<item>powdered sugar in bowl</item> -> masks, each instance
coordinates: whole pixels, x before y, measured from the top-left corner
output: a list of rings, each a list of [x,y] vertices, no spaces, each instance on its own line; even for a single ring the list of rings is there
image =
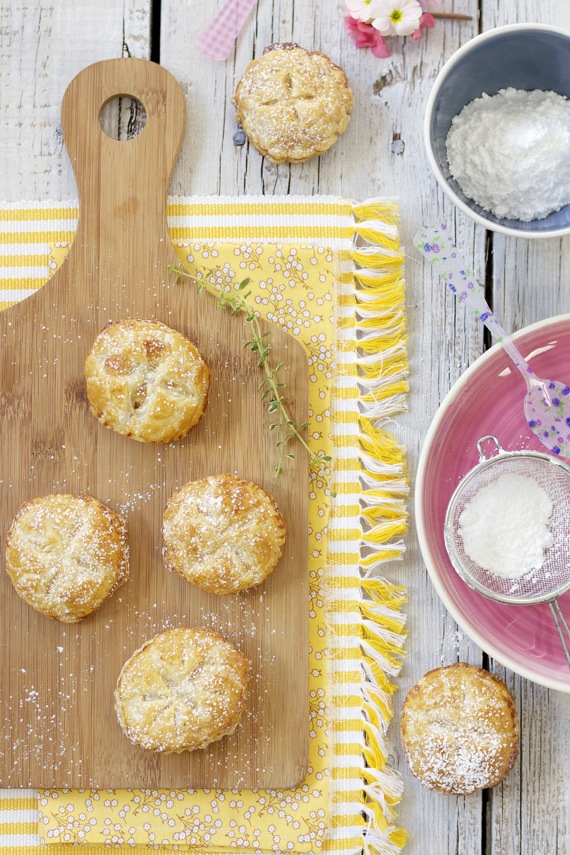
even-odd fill
[[[437,77],[427,103],[424,131],[428,157],[435,176],[444,191],[457,207],[485,228],[519,237],[557,237],[570,232],[570,33],[555,27],[536,24],[516,24],[491,30],[469,41],[448,60]],[[527,164],[518,163],[513,171],[493,172],[509,161],[509,151],[518,126],[535,143],[533,152],[529,144]],[[469,144],[468,131],[486,111],[488,121],[497,120],[495,132],[486,136],[484,153]],[[550,111],[556,113],[553,132],[544,136]],[[534,166],[538,161],[542,174],[538,181]],[[542,141],[535,140],[542,132]]]

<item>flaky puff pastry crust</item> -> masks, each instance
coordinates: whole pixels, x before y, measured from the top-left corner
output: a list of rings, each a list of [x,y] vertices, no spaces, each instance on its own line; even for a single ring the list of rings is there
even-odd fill
[[[503,682],[485,670],[463,663],[457,663],[427,672],[409,692],[404,702],[401,720],[401,731],[404,750],[412,772],[425,787],[448,794],[465,795],[481,789],[498,785],[513,766],[518,756],[519,744],[518,719],[513,701]]]
[[[92,414],[103,424],[121,434],[140,441],[156,443],[182,439],[200,420],[206,409],[210,376],[209,369],[195,346],[178,332],[161,323],[142,319],[127,319],[108,324],[96,338],[85,362],[86,388]]]
[[[6,565],[8,573],[16,591],[28,604],[41,613],[66,623],[77,622],[97,609],[129,577],[127,528],[120,517],[93,497],[64,494],[54,494],[32,499],[20,508],[8,531],[6,546]]]
[[[353,94],[343,70],[322,53],[309,52],[295,44],[272,45],[262,56],[249,64],[237,87],[233,102],[236,109],[236,119],[252,144],[260,153],[275,162],[301,162],[327,151],[347,128],[353,103]]]
[[[235,731],[245,706],[251,663],[219,633],[202,628],[176,628],[164,631],[138,649],[122,667],[115,694],[115,707],[119,722],[126,736],[138,746],[156,752],[176,753],[201,749]]]
[[[257,484],[225,474],[206,478],[186,484],[169,501],[163,516],[163,557],[166,567],[209,592],[219,594],[232,594],[260,584],[273,572],[281,556],[286,536],[286,527],[275,500]]]

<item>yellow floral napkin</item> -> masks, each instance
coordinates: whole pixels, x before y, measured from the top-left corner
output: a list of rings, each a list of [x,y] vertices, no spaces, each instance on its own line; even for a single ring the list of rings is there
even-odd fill
[[[90,854],[114,848],[129,851],[251,852],[397,852],[405,842],[405,833],[393,824],[402,784],[386,758],[385,733],[392,714],[393,677],[398,673],[404,637],[404,590],[383,578],[380,565],[402,553],[407,489],[403,451],[384,425],[405,403],[407,373],[402,255],[397,232],[398,205],[392,200],[373,200],[360,206],[341,198],[170,198],[168,209],[170,234],[184,267],[199,278],[214,270],[207,288],[231,294],[246,276],[252,309],[298,338],[306,351],[310,383],[309,442],[312,450],[333,458],[334,499],[316,471],[309,474],[310,707],[308,711],[309,767],[302,785],[288,791],[146,790],[0,791],[0,843],[14,851],[69,853],[69,844],[89,844]],[[73,239],[78,211],[75,203],[11,206],[0,210],[0,308],[32,294],[62,262]]]

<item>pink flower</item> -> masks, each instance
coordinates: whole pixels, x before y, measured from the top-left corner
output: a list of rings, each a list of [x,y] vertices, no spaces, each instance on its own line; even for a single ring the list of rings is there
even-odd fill
[[[353,39],[357,48],[370,48],[373,55],[379,58],[385,58],[389,56],[391,52],[381,34],[369,24],[355,19],[349,16],[345,16],[345,25],[347,30]]]
[[[412,34],[412,40],[418,41],[421,37],[421,31],[426,28],[433,28],[435,25],[435,20],[432,15],[428,13],[424,13],[421,17],[418,29]]]
[[[345,17],[345,27],[354,41],[357,48],[369,48],[375,57],[384,58],[391,54],[390,37],[399,36],[411,36],[414,41],[419,41],[423,29],[435,27],[435,19],[429,12],[431,4],[439,4],[442,0],[344,0],[350,14]]]

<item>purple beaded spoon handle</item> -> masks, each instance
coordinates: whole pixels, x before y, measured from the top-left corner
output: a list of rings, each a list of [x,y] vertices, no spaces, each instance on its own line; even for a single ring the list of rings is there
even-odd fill
[[[558,381],[542,379],[537,376],[523,357],[496,318],[485,299],[483,289],[475,282],[472,272],[459,255],[447,232],[446,224],[435,227],[425,227],[414,236],[414,245],[439,272],[459,301],[466,303],[474,312],[476,316],[490,331],[494,339],[502,345],[524,378],[527,388],[524,403],[525,417],[530,428],[545,447],[557,456],[570,457],[570,386]]]

